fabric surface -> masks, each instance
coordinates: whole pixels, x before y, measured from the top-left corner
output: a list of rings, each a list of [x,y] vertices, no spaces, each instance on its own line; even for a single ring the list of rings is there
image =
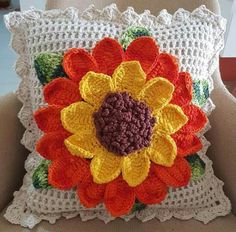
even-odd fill
[[[23,166],[26,156],[28,152],[19,142],[23,134],[24,130],[23,126],[19,122],[17,118],[17,114],[22,106],[22,104],[16,100],[16,98],[13,94],[9,94],[0,98],[0,134],[0,180],[1,184],[0,193],[0,211],[2,210],[12,197],[9,193],[20,187],[22,180],[25,171],[20,168],[18,170],[12,163],[14,162],[21,167]],[[20,178],[16,181],[14,180],[17,175]]]
[[[27,129],[22,140],[24,145],[32,152],[26,163],[26,169],[28,173],[25,177],[25,182],[20,191],[16,193],[14,202],[7,210],[6,216],[11,222],[28,227],[32,227],[43,219],[48,220],[52,223],[62,215],[69,218],[80,214],[84,221],[96,217],[108,221],[113,219],[104,210],[102,205],[92,210],[84,210],[76,199],[73,191],[45,190],[35,190],[32,185],[31,176],[41,159],[34,151],[35,142],[41,135],[32,118],[32,112],[45,104],[42,95],[42,87],[37,78],[32,63],[36,54],[43,51],[63,51],[70,47],[83,47],[89,50],[99,38],[106,36],[119,37],[123,30],[131,25],[140,25],[149,27],[152,33],[163,51],[167,51],[180,57],[179,61],[182,69],[190,72],[194,80],[197,78],[208,81],[210,92],[213,88],[211,76],[217,65],[217,55],[223,44],[224,20],[210,12],[204,7],[200,7],[191,13],[181,9],[175,13],[173,17],[164,10],[156,18],[148,12],[138,15],[130,8],[122,14],[118,10],[114,4],[102,11],[98,11],[91,7],[82,14],[78,14],[77,10],[73,8],[62,11],[43,12],[31,11],[24,13],[14,13],[6,17],[6,23],[8,27],[14,34],[13,47],[21,56],[18,61],[17,72],[22,78],[22,82],[18,92],[19,99],[24,103],[20,116],[22,123]],[[222,191],[222,182],[215,178],[212,171],[211,163],[205,155],[209,144],[202,134],[209,129],[209,124],[200,135],[205,147],[198,153],[206,165],[206,173],[203,179],[189,183],[188,189],[171,190],[170,197],[162,204],[148,208],[135,216],[144,221],[156,217],[163,221],[173,216],[184,219],[194,217],[206,223],[217,215],[224,215],[230,211],[230,204]],[[210,98],[202,107],[205,112],[210,113],[214,107]],[[192,198],[185,197],[186,203],[182,205],[181,199],[184,193]],[[82,37],[78,32],[78,25],[83,32]],[[203,43],[200,42],[202,34],[206,37]],[[189,48],[188,52],[184,52],[187,41]],[[135,215],[126,216],[127,220]],[[181,32],[180,24],[185,33]],[[170,33],[174,38],[168,38]],[[63,41],[66,35],[67,41]],[[195,53],[194,60],[191,59]],[[201,198],[200,208],[198,207]]]

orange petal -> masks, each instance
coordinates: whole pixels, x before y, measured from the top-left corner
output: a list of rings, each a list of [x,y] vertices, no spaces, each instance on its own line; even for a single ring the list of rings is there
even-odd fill
[[[150,79],[154,77],[162,77],[168,79],[170,82],[175,83],[176,79],[177,81],[178,73],[178,63],[177,59],[173,56],[169,54],[165,53],[161,53],[158,58],[158,60],[156,64],[153,68],[149,73],[148,75],[148,79]]]
[[[77,190],[77,194],[81,203],[86,207],[89,208],[96,207],[96,205],[97,205],[103,201],[105,190],[106,185],[104,184],[97,184],[92,181],[92,177],[91,176],[86,179],[86,180],[81,182]]]
[[[86,50],[79,48],[71,48],[73,49],[69,49],[64,55],[63,62],[63,67],[66,72],[70,78],[71,79],[76,82],[79,82],[84,75],[89,71],[93,71],[96,72],[97,70],[97,65],[95,60]]]
[[[58,106],[52,105],[54,106],[48,106],[40,109],[35,112],[34,115],[35,120],[39,129],[46,133],[60,130],[63,131],[64,131],[64,127],[63,129],[60,118],[60,112],[62,108]]]
[[[64,144],[64,140],[70,135],[68,132],[59,131],[57,132],[53,132],[45,134],[41,137],[38,141],[36,145],[36,151],[43,157],[49,160],[54,160],[58,158],[60,158],[64,156],[68,153],[67,149]]]
[[[134,60],[139,61],[145,73],[148,73],[149,71],[156,61],[159,53],[159,48],[156,43],[156,42],[153,38],[145,36],[141,36],[143,37],[139,37],[131,42],[126,51],[126,60]]]
[[[159,203],[164,200],[167,194],[167,187],[155,174],[153,166],[153,164],[150,170],[148,178],[141,184],[136,187],[135,188],[136,198],[137,196],[138,200],[145,204],[155,204]]]
[[[43,90],[44,94],[45,101],[49,104],[53,105],[57,105],[66,106],[71,104],[81,99],[79,91],[79,87],[72,81],[68,79],[64,78],[56,78],[45,86]]]
[[[191,175],[191,171],[190,167],[188,163],[184,158],[178,157],[177,157],[173,166],[171,167],[165,167],[158,165],[154,165],[156,175],[160,178],[160,180],[166,184],[167,186],[176,187],[176,188],[179,187],[186,186],[189,182]]]
[[[189,104],[192,100],[192,90],[193,92],[192,80],[190,74],[186,72],[180,72],[176,82],[175,83],[175,91],[174,91],[171,103],[174,104],[178,104],[176,105],[183,106]]]
[[[106,74],[111,76],[118,65],[122,62],[124,54],[123,50],[120,44],[115,39],[111,38],[105,38],[98,42],[93,50],[92,54],[95,59],[97,63],[99,68],[99,72]]]
[[[207,122],[207,118],[205,114],[200,108],[196,106],[191,104],[192,105],[189,105],[182,107],[182,109],[184,113],[188,118],[189,119],[187,123],[181,128],[180,132],[189,133],[196,133],[203,129]]]
[[[88,174],[89,176],[89,167],[88,162],[84,159],[78,157],[70,156],[68,157],[64,157],[53,161],[48,170],[48,182],[54,187],[59,189],[66,190],[70,189],[78,185],[78,183],[82,181]]]
[[[127,214],[130,212],[135,201],[135,196],[134,189],[128,186],[128,184],[120,177],[107,184],[106,190],[105,193],[104,202],[107,209],[111,214],[112,216],[117,217]]]
[[[182,157],[193,154],[197,152],[202,149],[202,144],[200,140],[196,135],[192,134],[188,134],[176,133],[177,134],[173,134],[172,137],[174,140],[177,146],[177,152],[178,156],[182,156]]]

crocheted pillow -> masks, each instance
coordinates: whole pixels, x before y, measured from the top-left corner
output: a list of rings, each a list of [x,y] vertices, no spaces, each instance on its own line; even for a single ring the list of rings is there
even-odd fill
[[[223,36],[225,29],[225,21],[202,6],[191,12],[180,9],[172,16],[164,9],[156,18],[147,11],[139,15],[131,7],[121,14],[114,4],[101,11],[91,7],[82,13],[74,8],[42,12],[33,10],[22,13],[17,12],[11,13],[5,17],[6,25],[13,34],[12,46],[20,56],[15,69],[22,79],[17,95],[24,104],[19,116],[26,129],[22,142],[31,152],[25,164],[27,172],[22,188],[14,194],[14,200],[7,210],[5,216],[10,222],[31,228],[43,219],[53,223],[62,216],[69,218],[79,215],[83,221],[97,217],[107,222],[118,216],[128,220],[135,216],[143,221],[156,217],[162,221],[169,219],[173,216],[182,219],[195,218],[206,223],[216,217],[230,212],[230,203],[222,190],[223,183],[214,176],[211,162],[205,154],[209,145],[203,134],[210,128],[206,115],[210,114],[214,107],[209,95],[213,88],[211,76],[217,65],[217,57],[223,45]]]

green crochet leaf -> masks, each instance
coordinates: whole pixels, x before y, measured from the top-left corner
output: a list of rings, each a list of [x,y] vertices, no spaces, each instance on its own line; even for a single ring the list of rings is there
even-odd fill
[[[147,205],[143,203],[142,203],[138,200],[136,198],[136,200],[131,211],[131,213],[133,213],[137,211],[140,211],[146,208]]]
[[[192,173],[191,178],[191,180],[197,180],[203,176],[205,172],[205,164],[197,154],[193,154],[195,155],[187,156],[186,159],[189,163],[191,168]]]
[[[51,189],[52,187],[48,182],[48,167],[51,162],[52,161],[45,160],[44,159],[36,169],[34,172],[32,177],[33,183],[34,188],[39,189]]]
[[[66,77],[66,75],[64,71],[62,66],[63,54],[54,53],[44,52],[46,53],[41,53],[37,55],[34,61],[34,65],[39,81],[44,85],[48,83],[54,79],[58,77]]]
[[[209,84],[207,80],[195,80],[193,83],[193,103],[198,106],[201,107],[205,105],[209,97]]]
[[[135,26],[137,27],[133,26],[129,28],[122,34],[122,35],[119,41],[125,51],[126,49],[131,42],[135,39],[142,36],[151,36],[151,34],[148,29],[147,29],[143,27]]]

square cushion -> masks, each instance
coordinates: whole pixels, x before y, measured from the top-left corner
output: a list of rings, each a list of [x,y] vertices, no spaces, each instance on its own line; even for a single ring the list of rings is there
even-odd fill
[[[107,210],[104,204],[99,204],[95,207],[87,208],[78,199],[75,189],[60,190],[48,185],[44,188],[36,188],[32,178],[39,167],[48,167],[48,163],[35,149],[35,145],[43,134],[38,122],[34,117],[42,107],[47,107],[48,103],[45,97],[46,85],[61,75],[68,75],[70,79],[78,79],[77,74],[73,70],[74,64],[69,61],[63,64],[64,71],[59,64],[59,74],[55,75],[54,70],[46,75],[44,70],[50,71],[51,66],[40,67],[42,54],[55,63],[55,57],[61,57],[65,53],[71,48],[82,48],[89,52],[105,37],[109,37],[119,41],[127,53],[131,50],[130,55],[136,54],[129,47],[135,37],[142,38],[143,32],[136,28],[143,28],[149,32],[144,35],[153,37],[159,47],[161,54],[171,54],[167,57],[175,57],[171,62],[178,59],[178,71],[190,75],[192,84],[189,88],[193,91],[192,104],[208,116],[215,107],[209,96],[214,86],[211,77],[217,65],[217,58],[223,46],[223,39],[225,28],[225,21],[222,17],[210,12],[204,5],[191,12],[179,8],[172,16],[165,10],[161,11],[158,16],[152,16],[148,10],[141,14],[137,14],[133,8],[129,8],[124,12],[120,12],[114,4],[99,11],[92,6],[83,12],[74,9],[42,11],[32,10],[21,13],[15,12],[5,16],[6,25],[12,33],[12,46],[19,55],[16,65],[16,71],[22,80],[17,93],[18,97],[24,103],[19,116],[26,129],[22,142],[31,152],[25,164],[27,172],[22,188],[14,194],[15,198],[11,206],[7,210],[5,216],[10,222],[31,228],[42,220],[46,220],[53,223],[62,216],[69,218],[79,215],[84,220],[99,218],[106,222],[116,219]],[[197,135],[202,145],[201,149],[195,152],[203,164],[204,173],[198,178],[194,178],[195,173],[201,172],[199,168],[194,169],[195,165],[191,165],[192,177],[187,186],[178,187],[173,184],[174,177],[170,175],[168,193],[166,198],[160,204],[150,204],[143,209],[121,216],[126,220],[136,217],[142,221],[146,221],[155,218],[164,221],[173,217],[184,219],[194,218],[206,223],[218,216],[228,214],[231,208],[229,200],[224,194],[222,189],[223,183],[215,177],[212,168],[212,163],[205,154],[210,144],[203,135],[210,127],[208,122],[198,131]],[[83,99],[90,99],[86,91],[81,93]],[[111,66],[106,66],[100,56],[100,64],[110,70]],[[144,48],[139,46],[139,54]],[[148,55],[149,48],[145,48]],[[166,60],[161,65],[166,65]],[[45,122],[44,117],[41,123]]]

